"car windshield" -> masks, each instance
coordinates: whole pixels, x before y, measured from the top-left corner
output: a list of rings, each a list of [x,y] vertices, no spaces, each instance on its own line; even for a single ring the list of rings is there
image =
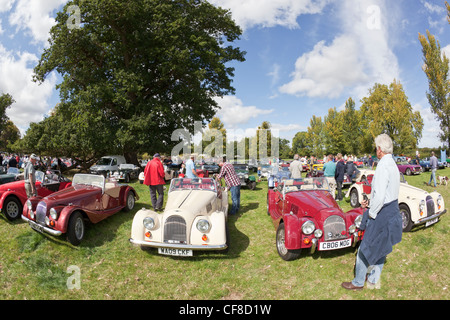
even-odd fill
[[[283,187],[284,193],[288,193],[303,190],[320,190],[329,191],[329,187],[327,179],[323,177],[313,177],[315,178],[295,179],[289,179],[283,181]]]
[[[193,190],[191,189],[198,190],[205,190],[217,192],[217,186],[215,180],[211,178],[195,178],[191,179],[185,178],[177,178],[172,180],[170,186],[169,193],[173,191],[184,190],[188,189]]]
[[[105,184],[105,177],[102,175],[82,174],[75,174],[73,178],[72,185],[89,185],[97,187],[103,188]]]
[[[110,165],[112,160],[111,158],[102,158],[95,164],[100,165]]]
[[[14,167],[10,167],[7,172],[7,174],[20,174],[20,172],[18,168]]]
[[[405,161],[400,161],[402,162],[398,162],[397,164],[402,165],[409,165],[409,163]]]
[[[36,176],[36,181],[38,181],[42,183],[43,182],[44,182],[45,175],[44,172],[40,171],[37,171],[35,172]]]

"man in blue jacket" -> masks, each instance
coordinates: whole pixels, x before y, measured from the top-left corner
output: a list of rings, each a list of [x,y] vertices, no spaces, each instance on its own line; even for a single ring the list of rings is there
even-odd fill
[[[365,230],[364,236],[357,254],[355,269],[355,278],[350,282],[343,282],[342,287],[349,290],[363,290],[366,278],[368,282],[368,288],[379,285],[379,281],[386,257],[393,250],[393,246],[401,241],[402,235],[402,222],[398,204],[398,198],[400,183],[399,170],[392,156],[393,148],[393,144],[391,138],[385,134],[382,134],[375,139],[376,151],[379,161],[377,167],[372,183],[372,189],[370,199],[370,208],[365,210],[361,224],[360,229]],[[360,204],[364,210],[368,207],[368,202],[364,201]]]

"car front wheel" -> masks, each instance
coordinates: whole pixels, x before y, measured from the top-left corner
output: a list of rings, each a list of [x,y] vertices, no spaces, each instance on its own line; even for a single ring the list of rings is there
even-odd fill
[[[301,251],[301,249],[295,250],[290,250],[286,249],[285,244],[285,227],[283,221],[278,227],[276,235],[276,245],[278,253],[281,258],[286,261],[289,261],[297,259],[300,255]]]
[[[350,193],[350,203],[353,208],[357,208],[360,207],[359,198],[358,192],[357,189],[353,188]]]
[[[402,219],[402,226],[403,232],[407,232],[411,231],[413,224],[411,218],[411,214],[409,208],[406,204],[400,204],[399,206],[400,212]]]
[[[8,220],[12,221],[18,219],[20,216],[21,210],[23,206],[21,205],[20,201],[13,197],[9,197],[4,201],[3,210]]]
[[[67,238],[72,245],[77,246],[80,244],[84,237],[84,233],[85,227],[84,223],[83,216],[80,212],[77,211],[73,213],[72,214],[69,219],[69,224],[67,227]]]

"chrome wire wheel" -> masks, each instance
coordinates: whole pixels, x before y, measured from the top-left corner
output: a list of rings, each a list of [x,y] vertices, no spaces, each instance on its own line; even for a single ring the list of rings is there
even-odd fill
[[[286,261],[289,261],[297,259],[300,255],[301,251],[301,249],[294,250],[290,250],[286,248],[285,243],[286,238],[285,237],[285,227],[283,221],[278,227],[276,235],[276,245],[278,253],[281,258]]]

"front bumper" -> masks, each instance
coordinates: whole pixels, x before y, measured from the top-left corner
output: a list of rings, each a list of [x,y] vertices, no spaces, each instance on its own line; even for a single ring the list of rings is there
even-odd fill
[[[145,247],[164,248],[178,249],[195,250],[224,250],[227,248],[227,244],[219,245],[192,245],[174,244],[162,243],[137,240],[130,238],[129,240],[132,244]]]
[[[42,233],[46,233],[50,234],[54,236],[59,236],[63,233],[61,231],[55,230],[39,224],[34,221],[29,219],[26,217],[22,215],[21,218],[29,224],[32,229]]]
[[[447,210],[446,209],[439,213],[437,213],[429,217],[424,218],[419,220],[414,223],[414,226],[416,226],[424,224],[427,222],[432,220],[438,218],[447,212]]]

